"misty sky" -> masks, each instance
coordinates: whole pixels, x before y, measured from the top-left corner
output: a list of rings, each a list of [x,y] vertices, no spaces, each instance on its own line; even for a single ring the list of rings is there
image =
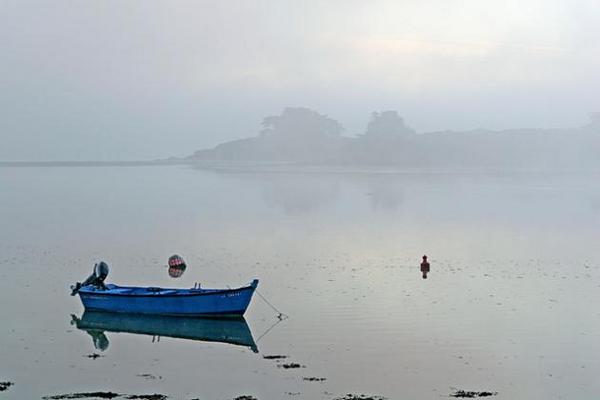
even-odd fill
[[[279,113],[286,105],[311,107],[343,123],[347,135],[362,133],[372,110],[396,109],[417,132],[447,129],[580,126],[586,123],[588,112],[600,110],[600,8],[595,0],[513,0],[299,1],[58,1],[0,0],[0,160],[125,160],[179,156],[232,139],[256,135],[262,117]]]

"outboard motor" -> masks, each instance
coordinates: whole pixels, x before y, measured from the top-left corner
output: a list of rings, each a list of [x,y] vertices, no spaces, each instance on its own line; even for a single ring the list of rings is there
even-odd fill
[[[95,277],[92,282],[89,283],[92,284],[99,286],[104,287],[104,281],[108,275],[109,273],[110,268],[109,267],[105,262],[101,261],[95,265],[94,270],[93,276]]]
[[[78,282],[72,287],[72,291],[71,295],[74,296],[78,292],[80,288],[85,286],[92,285],[103,290],[106,289],[104,282],[109,273],[109,266],[105,262],[101,261],[101,262],[95,264],[93,273],[82,283]]]

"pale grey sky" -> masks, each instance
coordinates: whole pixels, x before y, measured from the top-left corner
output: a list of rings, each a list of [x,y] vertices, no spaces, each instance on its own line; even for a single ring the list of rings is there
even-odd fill
[[[372,110],[396,109],[415,130],[529,127],[563,127],[583,125],[590,111],[600,111],[600,8],[595,0],[540,0],[290,1],[127,1],[121,0],[49,1],[0,0],[0,160],[146,159],[182,155],[232,139],[256,135],[262,117],[280,112],[286,106],[308,106],[339,120],[350,135],[362,133]]]

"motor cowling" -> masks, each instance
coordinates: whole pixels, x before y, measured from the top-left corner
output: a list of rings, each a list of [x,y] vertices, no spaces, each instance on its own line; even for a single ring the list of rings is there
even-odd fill
[[[108,265],[105,262],[101,261],[100,262],[96,264],[94,268],[95,282],[102,283],[103,283],[107,276],[108,276],[110,269]]]
[[[78,292],[80,288],[85,286],[92,285],[97,287],[101,289],[106,289],[104,282],[109,273],[110,268],[107,263],[101,261],[95,264],[93,272],[83,283],[78,282],[74,285],[71,286],[72,291],[71,294],[73,297]]]

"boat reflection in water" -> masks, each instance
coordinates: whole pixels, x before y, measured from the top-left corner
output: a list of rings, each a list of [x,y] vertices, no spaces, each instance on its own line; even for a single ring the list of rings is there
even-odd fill
[[[71,314],[72,322],[78,329],[86,331],[91,336],[96,349],[102,351],[108,349],[109,341],[104,332],[120,332],[156,336],[160,336],[210,342],[218,342],[249,347],[254,353],[258,351],[249,327],[243,317],[233,319],[201,318],[132,314],[116,313],[93,311],[85,311],[81,318]]]

